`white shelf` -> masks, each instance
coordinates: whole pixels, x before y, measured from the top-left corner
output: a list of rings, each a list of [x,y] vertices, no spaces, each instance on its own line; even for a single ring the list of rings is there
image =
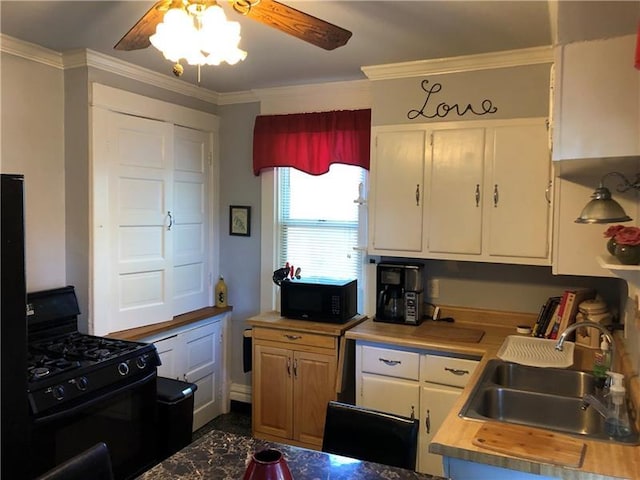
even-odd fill
[[[602,255],[597,257],[598,262],[601,267],[611,270],[640,271],[640,265],[629,265],[621,264],[614,256],[608,255]]]

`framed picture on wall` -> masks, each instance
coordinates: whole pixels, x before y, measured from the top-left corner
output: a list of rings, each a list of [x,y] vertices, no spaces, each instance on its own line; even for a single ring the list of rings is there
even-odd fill
[[[239,236],[250,236],[250,226],[251,206],[245,206],[231,205],[229,215],[229,234]]]

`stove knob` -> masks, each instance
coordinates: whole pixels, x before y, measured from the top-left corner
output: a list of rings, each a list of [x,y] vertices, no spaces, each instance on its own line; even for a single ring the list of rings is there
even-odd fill
[[[75,384],[77,389],[81,391],[85,391],[87,388],[89,384],[89,382],[87,378],[83,376],[76,379]]]
[[[118,371],[120,375],[124,376],[128,374],[129,372],[129,367],[127,363],[125,362],[123,362],[118,365]]]
[[[142,370],[143,369],[147,366],[147,360],[145,355],[138,357],[136,360],[136,364],[138,368]]]
[[[64,398],[65,394],[65,390],[64,386],[60,385],[56,385],[58,386],[53,387],[52,391],[53,397],[57,400],[61,400]]]

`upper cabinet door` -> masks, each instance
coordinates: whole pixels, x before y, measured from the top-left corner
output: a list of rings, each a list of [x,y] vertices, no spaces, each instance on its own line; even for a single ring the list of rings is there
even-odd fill
[[[370,207],[370,252],[400,251],[417,252],[422,251],[423,211],[424,196],[423,185],[423,178],[425,154],[425,132],[421,130],[407,130],[405,131],[381,131],[374,135],[371,192],[372,203]]]
[[[209,164],[212,146],[211,133],[182,127],[175,127],[173,187],[174,196],[172,213],[174,242],[173,269],[174,279],[173,316],[198,309],[208,305],[210,292],[208,276],[210,271],[209,232],[210,201],[209,188]]]
[[[482,222],[484,178],[485,128],[460,128],[434,131],[432,137],[432,156],[429,180],[429,201],[428,214],[429,229],[428,250],[433,253],[480,254],[482,250]]]
[[[163,319],[172,319],[173,276],[171,270],[173,251],[173,238],[171,230],[173,149],[173,124],[109,112],[108,145],[108,157],[109,185],[107,198],[98,201],[108,201],[109,221],[109,268],[111,281],[109,287],[111,331],[139,327]]]
[[[634,65],[636,35],[573,43],[558,47],[556,78],[554,89],[554,135],[553,160],[633,156],[640,154],[640,103],[639,74]]]
[[[488,217],[488,254],[492,256],[524,257],[533,258],[549,258],[549,249],[550,193],[549,189],[550,173],[550,163],[545,119],[538,119],[527,125],[513,125],[496,127],[488,130],[488,135],[492,137],[492,166],[487,190],[485,194]]]

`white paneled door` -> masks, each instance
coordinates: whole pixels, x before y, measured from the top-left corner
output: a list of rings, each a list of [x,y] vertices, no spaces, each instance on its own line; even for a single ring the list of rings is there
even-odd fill
[[[211,149],[211,133],[182,127],[175,127],[174,164],[173,190],[174,198],[172,216],[172,231],[175,239],[173,243],[174,252],[173,259],[174,288],[173,293],[173,315],[177,315],[200,308],[209,302],[209,261],[207,247],[209,243],[208,219],[209,214],[208,201],[208,167]]]
[[[111,271],[111,303],[110,308],[114,331],[146,325],[159,318],[169,319],[173,318],[172,305],[173,287],[170,269],[173,262],[172,208],[173,186],[172,178],[173,164],[173,124],[121,114],[110,113],[108,134],[109,156],[109,183]]]

